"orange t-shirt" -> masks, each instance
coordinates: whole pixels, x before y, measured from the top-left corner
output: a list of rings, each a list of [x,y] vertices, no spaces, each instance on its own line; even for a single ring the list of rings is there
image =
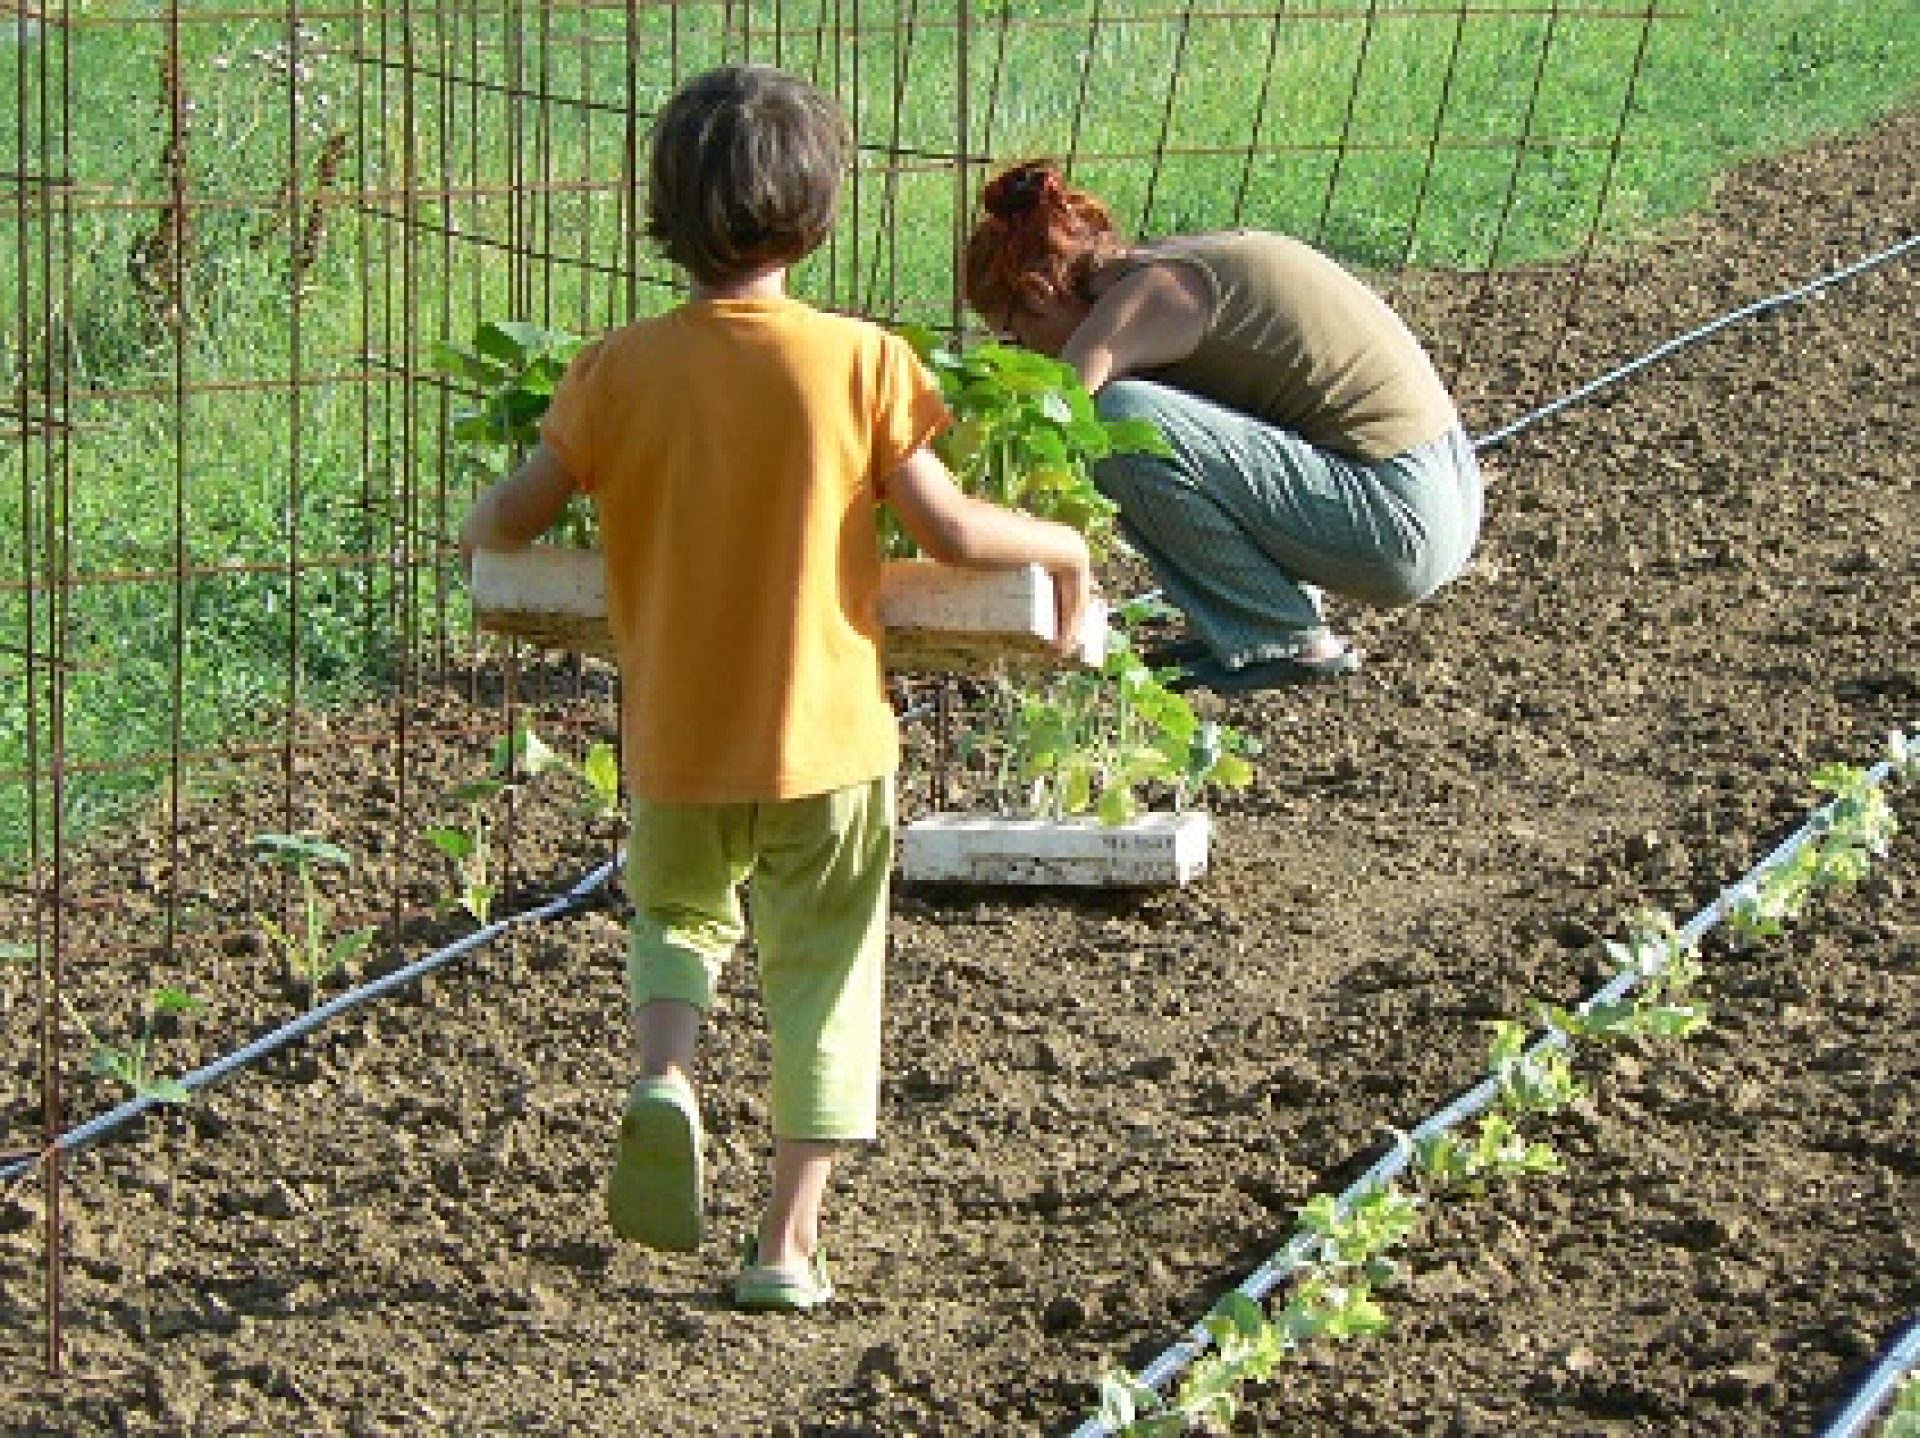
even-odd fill
[[[701,300],[620,329],[576,357],[542,424],[542,438],[597,507],[606,558],[609,620],[624,679],[623,768],[631,793],[661,803],[716,803],[803,797],[893,773],[899,757],[898,724],[885,694],[877,600],[880,565],[874,509],[882,482],[950,420],[936,383],[904,341],[871,323],[819,311],[791,298]]]

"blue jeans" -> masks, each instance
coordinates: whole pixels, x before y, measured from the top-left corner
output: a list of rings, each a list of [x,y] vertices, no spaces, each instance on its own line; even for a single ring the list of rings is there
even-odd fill
[[[1162,384],[1123,379],[1104,386],[1095,401],[1103,419],[1148,418],[1160,426],[1174,456],[1114,455],[1095,465],[1096,486],[1119,506],[1122,533],[1149,563],[1168,600],[1183,610],[1195,635],[1228,667],[1298,654],[1327,635],[1322,592],[1382,608],[1416,604],[1461,573],[1479,535],[1483,485],[1470,440],[1459,427],[1429,443],[1382,461],[1365,461],[1318,448],[1297,434]]]

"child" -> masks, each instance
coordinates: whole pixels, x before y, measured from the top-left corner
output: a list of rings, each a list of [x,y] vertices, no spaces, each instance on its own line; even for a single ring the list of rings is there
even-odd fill
[[[691,280],[684,305],[614,332],[579,356],[556,393],[538,445],[521,468],[480,496],[461,533],[464,551],[522,547],[551,525],[575,489],[593,497],[606,553],[609,617],[624,678],[623,761],[633,807],[627,882],[635,908],[628,967],[641,1073],[623,1117],[605,1202],[616,1233],[651,1247],[692,1252],[702,1237],[702,1135],[691,1079],[699,1025],[722,965],[745,931],[739,889],[748,881],[773,1058],[771,1199],[734,1290],[743,1308],[808,1310],[832,1296],[818,1230],[835,1144],[874,1136],[878,1102],[880,1011],[899,739],[885,691],[876,598],[880,567],[874,506],[884,500],[932,559],[982,568],[1040,563],[1055,580],[1063,649],[1077,633],[1092,586],[1087,548],[1077,532],[965,496],[927,444],[950,420],[936,385],[904,342],[873,324],[814,310],[786,295],[786,271],[828,236],[851,147],[846,123],[830,98],[777,69],[723,67],[687,82],[658,117],[652,138],[648,233]]]

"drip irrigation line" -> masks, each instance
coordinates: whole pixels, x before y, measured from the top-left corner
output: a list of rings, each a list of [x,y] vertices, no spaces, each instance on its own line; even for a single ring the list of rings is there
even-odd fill
[[[1849,1402],[1821,1434],[1821,1438],[1856,1438],[1876,1416],[1910,1370],[1920,1368],[1920,1315],[1908,1321],[1905,1331],[1884,1353],[1874,1369]]]
[[[1450,1130],[1488,1108],[1500,1094],[1499,1080],[1491,1074],[1416,1126],[1336,1198],[1336,1209],[1345,1215],[1359,1199],[1395,1180],[1411,1165],[1418,1143]],[[1838,799],[1823,805],[1763,859],[1676,932],[1675,948],[1691,948],[1729,913],[1740,898],[1752,892],[1763,874],[1792,857],[1808,840],[1828,831]],[[1301,1233],[1241,1282],[1234,1290],[1258,1303],[1308,1261],[1321,1243],[1316,1235]],[[1138,1380],[1158,1393],[1214,1342],[1203,1322],[1197,1323],[1141,1370]],[[1626,969],[1577,1006],[1580,1013],[1621,1000],[1643,982],[1644,975]],[[1568,1044],[1567,1036],[1551,1028],[1525,1052],[1525,1059],[1537,1059]],[[1096,1414],[1073,1431],[1073,1438],[1105,1438],[1114,1431]],[[1883,784],[1896,765],[1884,759],[1867,772],[1868,783]]]
[[[228,1055],[179,1078],[180,1084],[191,1091],[221,1079],[315,1030],[337,1016],[403,986],[488,943],[515,926],[566,916],[591,906],[622,862],[617,855],[560,895],[539,906],[492,923],[392,973],[333,998]],[[149,1095],[141,1095],[60,1135],[52,1150],[70,1154],[95,1142],[162,1102]],[[45,1150],[0,1168],[0,1185],[19,1177],[48,1155]]]
[[[1888,263],[1920,245],[1920,233],[1797,287],[1762,299],[1726,313],[1708,323],[1670,339],[1636,359],[1602,375],[1554,401],[1474,441],[1476,452],[1498,447],[1515,434],[1627,378],[1675,352],[1736,323],[1800,301],[1859,274]]]

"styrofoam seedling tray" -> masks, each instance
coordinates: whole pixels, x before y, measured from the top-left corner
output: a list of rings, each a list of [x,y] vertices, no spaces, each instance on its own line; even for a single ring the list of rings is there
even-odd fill
[[[1093,818],[1047,820],[972,814],[936,814],[905,825],[899,847],[903,880],[1032,886],[1159,887],[1183,885],[1201,876],[1207,868],[1211,824],[1205,811],[1149,813],[1119,825],[1106,825]]]
[[[1090,603],[1078,648],[1070,661],[1053,649],[1054,599],[1051,577],[1036,564],[1008,570],[972,570],[920,560],[896,560],[883,564],[878,611],[887,633],[887,666],[897,670],[984,672],[1000,667],[1075,662],[1096,668],[1105,660],[1109,615],[1103,602]],[[521,638],[548,647],[612,658],[614,649],[607,623],[604,563],[600,551],[536,546],[512,552],[478,551],[474,557],[471,591],[477,626],[489,632]]]

